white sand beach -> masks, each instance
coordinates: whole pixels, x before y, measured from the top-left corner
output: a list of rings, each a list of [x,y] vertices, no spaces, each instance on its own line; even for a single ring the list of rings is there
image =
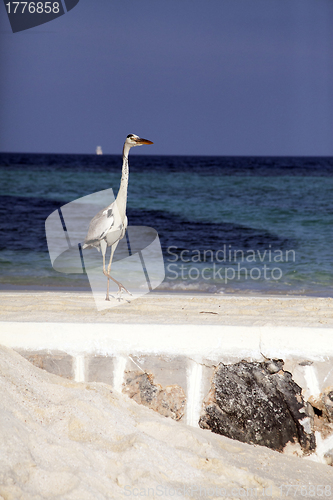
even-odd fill
[[[165,294],[153,293],[134,299],[125,295],[121,305],[100,311],[97,310],[91,293],[73,292],[7,292],[0,292],[0,321],[40,321],[51,322],[134,323],[189,324],[207,324],[261,326],[267,325],[297,327],[333,327],[333,298],[278,296],[247,296],[195,294]]]

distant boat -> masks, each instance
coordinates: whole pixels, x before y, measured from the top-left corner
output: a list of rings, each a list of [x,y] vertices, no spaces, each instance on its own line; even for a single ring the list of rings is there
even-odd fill
[[[101,146],[97,146],[96,150],[96,154],[98,155],[102,155],[103,154]]]

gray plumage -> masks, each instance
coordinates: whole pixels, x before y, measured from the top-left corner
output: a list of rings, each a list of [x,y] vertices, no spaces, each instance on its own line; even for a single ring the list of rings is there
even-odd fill
[[[115,225],[115,220],[119,218],[114,214],[117,209],[116,201],[103,209],[94,217],[90,223],[87,235],[82,249],[95,247],[100,252],[100,244],[101,240],[106,239],[107,243],[107,246],[111,246],[124,237],[127,226],[127,216],[125,216],[124,221],[121,221],[117,228]]]

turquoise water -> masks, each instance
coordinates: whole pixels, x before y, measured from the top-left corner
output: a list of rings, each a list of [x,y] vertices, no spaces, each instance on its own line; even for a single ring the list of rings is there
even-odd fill
[[[273,293],[333,296],[333,158],[157,157],[132,156],[131,160],[127,212],[130,225],[145,225],[155,228],[159,234],[164,256],[166,278],[159,290],[228,293]],[[1,154],[0,159],[0,207],[1,221],[0,268],[2,289],[17,286],[28,288],[33,287],[90,289],[85,275],[64,275],[52,269],[47,249],[44,223],[48,215],[63,205],[83,196],[111,187],[117,192],[121,173],[121,158],[117,156],[73,155],[33,155]]]

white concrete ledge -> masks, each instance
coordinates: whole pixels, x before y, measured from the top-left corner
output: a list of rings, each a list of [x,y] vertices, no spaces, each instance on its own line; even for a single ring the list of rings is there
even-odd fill
[[[0,322],[0,344],[16,349],[33,350],[62,351],[75,356],[86,354],[120,355],[139,354],[160,354],[172,356],[181,355],[191,358],[198,362],[206,360],[213,362],[228,358],[237,359],[261,359],[265,356],[270,357],[288,358],[292,357],[310,360],[321,360],[333,355],[333,328],[316,328],[265,326],[246,326],[171,324],[164,325],[158,324],[80,323]]]

